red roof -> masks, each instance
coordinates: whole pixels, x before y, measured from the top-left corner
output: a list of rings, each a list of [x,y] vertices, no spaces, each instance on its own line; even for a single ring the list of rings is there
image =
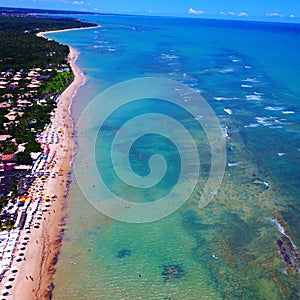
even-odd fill
[[[1,160],[3,163],[11,161],[15,156],[14,152],[13,154],[3,154]]]

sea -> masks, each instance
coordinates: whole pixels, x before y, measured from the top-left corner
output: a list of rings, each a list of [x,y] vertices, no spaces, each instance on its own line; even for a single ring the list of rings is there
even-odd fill
[[[80,52],[77,62],[86,79],[75,95],[71,111],[75,126],[75,139],[77,147],[66,206],[66,223],[54,278],[52,295],[55,300],[82,299],[144,300],[261,299],[300,299],[300,264],[298,252],[300,245],[300,57],[300,24],[120,15],[80,15],[78,19],[99,24],[98,28],[46,34],[50,38],[73,47]],[[214,162],[213,147],[224,161],[222,179],[215,189],[205,191],[213,169],[218,163]],[[211,139],[208,116],[204,110],[199,114],[192,114],[204,103],[197,105],[198,94],[217,118],[216,136]],[[158,206],[157,201],[172,192],[178,180],[182,180],[179,192],[171,194],[174,207]],[[168,102],[165,89],[179,92],[179,102]],[[192,176],[189,172],[184,179],[179,176],[183,169],[197,171],[196,184],[191,186]],[[197,149],[197,156],[182,164],[181,156]],[[128,202],[114,202],[104,190],[112,191],[114,196]],[[212,195],[205,205],[198,205],[204,193]],[[181,137],[182,126],[189,133],[188,137]],[[191,138],[196,148],[191,149],[187,138]],[[135,186],[144,176],[149,180]],[[214,138],[219,140],[220,147],[216,149]],[[159,169],[155,180],[149,179]],[[133,209],[141,203],[141,210]],[[177,143],[186,147],[180,150]],[[197,159],[200,168],[195,167]]]

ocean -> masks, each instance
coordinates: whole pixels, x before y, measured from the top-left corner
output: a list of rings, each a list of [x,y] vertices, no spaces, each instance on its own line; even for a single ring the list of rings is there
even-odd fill
[[[48,34],[47,36],[77,49],[80,53],[77,64],[86,77],[86,83],[78,91],[74,99],[72,110],[76,131],[77,150],[68,198],[66,225],[54,280],[53,299],[61,300],[70,299],[173,299],[300,299],[299,273],[300,263],[297,249],[300,245],[300,202],[299,198],[300,166],[300,55],[300,25],[294,24],[135,16],[99,15],[90,16],[82,15],[80,19],[100,24],[99,28]],[[190,88],[200,94],[215,114],[220,126],[216,130],[219,140],[224,140],[225,154],[218,148],[216,153],[223,155],[226,165],[220,187],[209,191],[211,199],[199,207],[214,165],[209,121],[206,115],[194,115],[183,109],[185,101],[196,112],[198,103],[191,101]],[[156,199],[163,198],[171,192],[186,164],[188,170],[178,193],[172,194],[173,208],[154,209],[158,217],[151,215]],[[187,137],[182,137],[178,122],[186,128],[195,143],[198,154],[183,165],[180,160],[180,154],[193,152]],[[118,197],[125,197],[129,202],[122,208],[111,205],[102,183]],[[181,93],[182,106],[164,100],[171,88]],[[157,175],[135,188],[135,183],[152,173],[155,168],[166,171]],[[191,169],[199,172],[195,186],[189,187],[193,181]],[[127,128],[117,135],[124,125],[129,126],[130,120],[138,121],[138,125]],[[134,211],[137,204],[141,204],[148,210]],[[183,144],[184,150],[178,151],[177,142]],[[128,160],[130,169],[122,170]],[[167,137],[161,137],[158,133],[161,129]],[[126,148],[130,140],[137,136],[136,140]],[[121,139],[111,147],[116,136]],[[168,123],[172,117],[177,123]],[[196,164],[198,158],[200,163],[198,171]],[[150,113],[150,119],[142,119]],[[189,195],[183,202],[183,194]],[[159,84],[153,83],[153,77]]]

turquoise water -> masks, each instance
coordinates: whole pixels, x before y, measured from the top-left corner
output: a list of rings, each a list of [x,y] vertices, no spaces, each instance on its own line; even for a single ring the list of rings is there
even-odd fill
[[[226,139],[227,166],[222,184],[214,199],[203,209],[198,209],[198,202],[211,167],[209,149],[204,132],[175,107],[168,107],[147,98],[129,109],[123,109],[106,123],[104,136],[98,135],[96,146],[96,163],[110,187],[121,194],[129,191],[115,175],[107,158],[110,142],[116,129],[139,112],[148,112],[154,109],[161,113],[168,113],[188,127],[197,143],[201,165],[200,175],[196,189],[184,205],[165,219],[147,224],[130,224],[113,220],[99,213],[81,194],[74,173],[68,199],[68,218],[54,283],[53,299],[298,299],[300,295],[299,275],[286,275],[286,267],[277,252],[276,240],[281,236],[272,219],[277,219],[296,246],[300,247],[299,192],[300,146],[299,139],[300,87],[298,83],[300,76],[300,25],[168,18],[156,18],[121,16],[84,16],[85,20],[100,23],[100,28],[48,35],[58,41],[73,46],[81,52],[78,62],[88,81],[76,94],[72,111],[76,123],[84,108],[103,90],[126,80],[150,76],[173,79],[200,91],[211,106],[229,135]],[[145,176],[150,171],[147,161],[153,153],[163,154],[169,164],[169,177],[154,190],[144,191],[136,197],[136,193],[132,192],[132,201],[148,202],[172,188],[180,168],[176,149],[158,137],[148,136],[133,148],[130,157],[133,169],[138,175]],[[75,159],[87,170],[91,160],[91,153],[82,151]],[[90,118],[85,121],[92,129],[90,135],[97,133],[97,120]],[[83,151],[86,147],[78,132],[77,146]],[[90,185],[88,176],[83,184]],[[224,108],[230,110],[231,114],[225,113]]]

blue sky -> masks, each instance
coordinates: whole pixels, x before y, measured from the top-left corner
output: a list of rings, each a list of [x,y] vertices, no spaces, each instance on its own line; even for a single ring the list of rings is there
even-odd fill
[[[150,0],[146,1],[140,0],[0,0],[0,6],[14,7],[41,8],[97,12],[112,13],[124,13],[139,14],[162,15],[204,17],[238,18],[245,19],[266,19],[289,20],[294,21],[300,18],[300,0],[186,0],[182,1],[166,0]]]

